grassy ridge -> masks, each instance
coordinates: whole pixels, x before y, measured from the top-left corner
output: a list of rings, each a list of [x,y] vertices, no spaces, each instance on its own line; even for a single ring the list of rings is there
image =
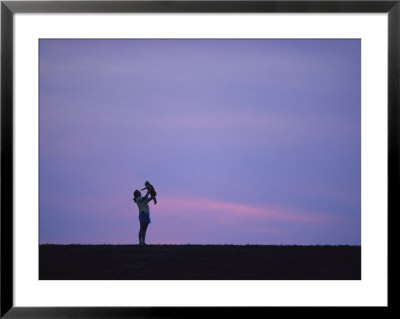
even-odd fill
[[[46,280],[361,280],[361,246],[278,246],[248,245],[244,246],[226,245],[150,245],[146,246],[128,245],[39,245],[39,280]]]

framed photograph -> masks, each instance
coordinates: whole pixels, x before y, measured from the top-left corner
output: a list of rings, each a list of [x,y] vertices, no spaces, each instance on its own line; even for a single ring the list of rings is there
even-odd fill
[[[88,318],[175,317],[227,313],[232,310],[269,312],[276,309],[374,307],[389,309],[389,213],[398,210],[399,164],[399,91],[400,1],[1,1],[1,317],[71,317]]]

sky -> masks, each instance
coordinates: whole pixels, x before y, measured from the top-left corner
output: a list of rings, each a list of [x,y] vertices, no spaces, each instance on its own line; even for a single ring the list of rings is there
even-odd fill
[[[40,92],[39,119],[39,205],[40,243],[69,244],[137,244],[139,231],[138,209],[132,198],[133,190],[144,188],[144,182],[149,181],[157,191],[157,204],[150,203],[151,224],[148,228],[146,242],[152,244],[361,245],[361,40],[353,39],[100,39],[41,39],[39,45]]]

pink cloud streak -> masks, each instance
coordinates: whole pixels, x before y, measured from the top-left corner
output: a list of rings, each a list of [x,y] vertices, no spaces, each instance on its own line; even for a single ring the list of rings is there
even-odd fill
[[[314,223],[324,223],[333,221],[333,217],[326,214],[304,211],[288,207],[274,205],[262,206],[258,206],[201,198],[180,198],[168,197],[162,199],[162,204],[156,209],[161,211],[162,206],[162,214],[177,215],[181,215],[185,212],[192,212],[213,213],[215,218],[217,218],[222,221],[229,222],[229,220],[240,218],[245,218],[282,221]]]
[[[164,215],[172,217],[198,220],[204,217],[212,217],[221,222],[230,223],[243,218],[255,220],[270,220],[292,222],[317,223],[326,223],[338,220],[339,217],[323,213],[311,212],[281,205],[269,205],[259,206],[233,202],[202,198],[186,198],[165,195],[159,200],[157,207],[150,203],[150,212],[160,216]],[[44,203],[54,207],[62,207],[68,211],[85,215],[100,215],[114,216],[117,218],[134,216],[138,213],[136,205],[131,198],[123,198],[115,196],[101,200],[92,198],[79,198],[72,200],[65,195],[45,199]]]

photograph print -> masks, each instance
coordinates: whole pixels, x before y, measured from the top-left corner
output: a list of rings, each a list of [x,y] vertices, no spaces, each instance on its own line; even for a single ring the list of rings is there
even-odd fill
[[[361,39],[39,39],[39,280],[361,280]]]

